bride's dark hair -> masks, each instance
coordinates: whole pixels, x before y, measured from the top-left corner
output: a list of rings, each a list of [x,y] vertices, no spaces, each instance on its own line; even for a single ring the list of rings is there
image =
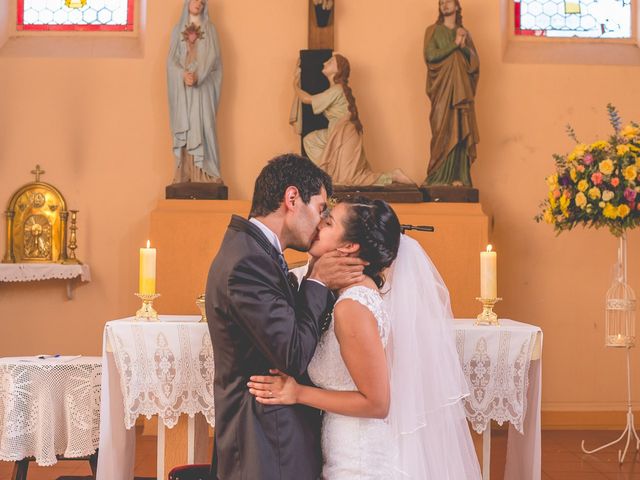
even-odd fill
[[[370,263],[364,269],[365,274],[374,280],[379,289],[383,286],[384,280],[381,273],[386,268],[390,266],[397,256],[400,240],[401,228],[397,215],[388,203],[382,200],[372,200],[362,197],[356,197],[340,201],[348,206],[348,214],[343,223],[345,232],[343,240],[361,245],[357,256]]]

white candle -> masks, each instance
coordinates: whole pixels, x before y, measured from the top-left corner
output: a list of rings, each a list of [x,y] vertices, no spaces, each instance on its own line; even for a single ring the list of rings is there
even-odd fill
[[[156,282],[156,248],[150,248],[150,242],[148,239],[147,244],[147,248],[140,248],[139,280],[139,293],[144,294],[155,294]]]
[[[480,296],[484,299],[492,299],[497,298],[497,253],[492,250],[492,246],[488,244],[486,251],[480,253],[481,281],[481,291]]]

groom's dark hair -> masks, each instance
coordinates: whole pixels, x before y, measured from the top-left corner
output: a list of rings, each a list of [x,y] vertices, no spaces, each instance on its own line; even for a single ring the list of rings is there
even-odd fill
[[[293,186],[297,188],[304,203],[308,204],[312,196],[319,194],[323,185],[328,197],[332,195],[333,190],[331,177],[307,158],[292,153],[288,153],[276,157],[270,160],[262,170],[255,182],[250,217],[260,217],[265,216],[277,210],[284,199],[285,192],[288,187]]]

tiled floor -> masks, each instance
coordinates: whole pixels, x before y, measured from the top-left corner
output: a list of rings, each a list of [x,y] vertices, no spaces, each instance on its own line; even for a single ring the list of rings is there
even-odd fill
[[[588,449],[613,440],[621,432],[607,431],[544,431],[542,437],[542,480],[640,480],[640,457],[632,447],[621,468],[618,464],[617,457],[618,453],[617,448],[611,448],[593,455],[582,454],[580,447],[581,442],[584,438]],[[39,467],[33,462],[29,469],[28,480],[54,480],[62,476],[85,476],[91,474],[87,462],[63,461],[52,467]],[[139,435],[137,441],[136,464],[135,468],[136,476],[152,478],[155,474],[155,437]],[[492,445],[492,457],[491,480],[502,479],[503,475],[506,446],[506,431],[494,431]],[[10,479],[12,464],[0,461],[0,480]],[[481,437],[475,438],[477,449],[481,447]]]

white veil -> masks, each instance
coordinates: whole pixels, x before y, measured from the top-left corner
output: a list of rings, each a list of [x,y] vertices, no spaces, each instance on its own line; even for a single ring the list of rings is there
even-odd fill
[[[385,308],[389,315],[391,327],[387,350],[391,390],[391,402],[388,420],[393,434],[394,462],[398,478],[450,480],[465,480],[480,479],[481,473],[461,400],[470,393],[456,353],[452,314],[448,290],[434,265],[419,244],[412,238],[402,234],[398,255],[391,267],[383,292]]]

